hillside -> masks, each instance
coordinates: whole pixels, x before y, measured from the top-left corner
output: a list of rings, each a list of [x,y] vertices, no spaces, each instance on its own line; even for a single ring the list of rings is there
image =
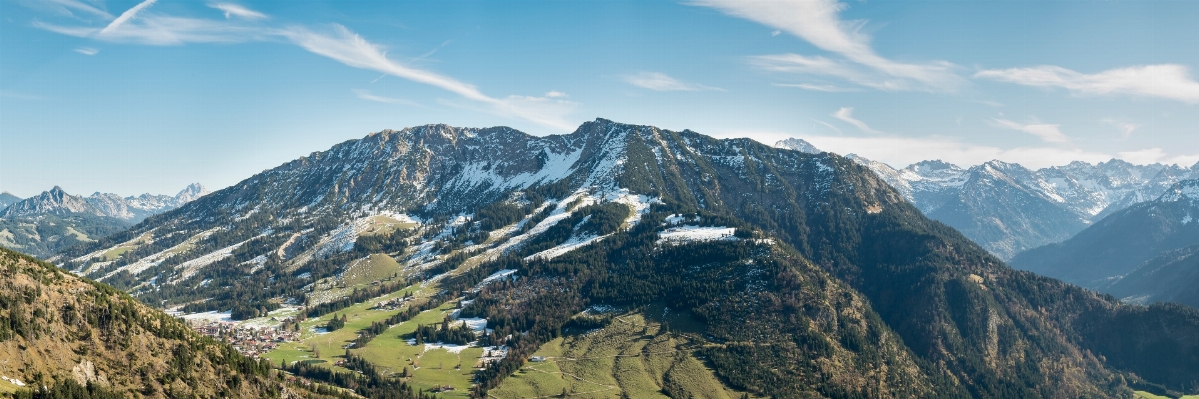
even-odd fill
[[[578,335],[596,329],[630,340],[625,347],[655,347],[684,352],[668,360],[649,352],[642,362],[644,377],[620,376],[616,367],[555,365],[560,372],[597,370],[585,379],[608,387],[599,396],[656,388],[672,395],[745,393],[782,397],[1119,397],[1143,386],[1180,391],[1199,391],[1199,315],[1192,308],[1126,305],[1060,281],[1013,270],[950,227],[930,219],[866,167],[844,157],[779,149],[745,139],[720,140],[689,131],[674,131],[596,119],[568,135],[535,137],[507,128],[473,129],[434,125],[375,133],[282,165],[93,244],[69,250],[62,265],[128,289],[144,301],[193,312],[213,311],[256,322],[304,306],[302,345],[266,355],[305,370],[366,370],[400,378],[420,388],[452,381],[459,396],[470,380],[456,363],[482,362],[475,394],[528,391],[503,384],[508,376],[533,373],[524,362],[535,353],[587,354],[595,341]],[[688,316],[667,334],[646,322],[639,338],[609,327],[624,320],[655,320],[657,305]],[[700,360],[717,376],[672,384],[664,365],[688,366]],[[484,325],[472,337],[446,316]],[[610,318],[586,315],[611,309],[621,312]],[[630,349],[593,348],[604,356]]]
[[[270,365],[241,356],[230,347],[199,336],[181,322],[147,306],[108,286],[75,277],[41,261],[6,249],[0,249],[0,358],[5,359],[0,373],[6,378],[0,385],[0,392],[10,393],[45,385],[62,396],[86,386],[93,397],[279,397],[283,386],[271,377]]]

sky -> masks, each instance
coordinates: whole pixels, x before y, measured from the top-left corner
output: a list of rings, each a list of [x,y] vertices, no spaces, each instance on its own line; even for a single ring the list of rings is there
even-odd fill
[[[1079,160],[1093,163],[1117,158],[1140,164],[1160,162],[1190,166],[1199,161],[1198,1],[855,1],[814,0],[574,1],[358,1],[0,0],[0,189],[26,198],[57,185],[70,193],[173,194],[194,181],[216,190],[288,161],[376,131],[437,123],[466,127],[509,126],[534,135],[566,134],[595,117],[723,137],[749,137],[768,144],[789,137],[803,138],[824,150],[859,155],[900,167],[926,159],[940,159],[966,167],[995,159],[1040,168]]]

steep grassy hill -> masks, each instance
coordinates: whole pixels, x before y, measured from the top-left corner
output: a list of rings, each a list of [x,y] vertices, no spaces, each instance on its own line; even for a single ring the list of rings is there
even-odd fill
[[[0,392],[16,393],[18,397],[81,397],[80,392],[88,391],[92,397],[279,397],[283,385],[272,377],[270,365],[241,356],[230,347],[200,336],[176,319],[143,305],[127,295],[108,286],[78,278],[34,258],[5,249],[0,250],[0,374],[9,379],[0,384]],[[45,386],[51,393],[35,393],[27,390]],[[25,391],[13,381],[25,384]]]

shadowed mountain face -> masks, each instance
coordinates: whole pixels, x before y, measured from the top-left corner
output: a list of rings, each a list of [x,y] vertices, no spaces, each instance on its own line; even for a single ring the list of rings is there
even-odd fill
[[[1132,271],[1107,285],[1099,288],[1101,291],[1111,293],[1127,302],[1138,303],[1173,302],[1185,304],[1194,307],[1199,307],[1199,271],[1199,244],[1183,248],[1164,252],[1156,257],[1145,262]]]
[[[925,161],[900,169],[851,154],[850,158],[868,167],[928,216],[951,226],[1002,259],[1010,259],[1020,252],[1048,244],[1064,241],[1093,223],[1115,212],[1158,197],[1174,184],[1182,180],[1199,177],[1199,164],[1189,168],[1172,165],[1135,165],[1116,159],[1096,164],[1079,162],[1037,170],[1030,170],[1018,164],[992,161],[966,169],[937,160]],[[819,153],[817,149],[798,138],[776,142],[777,147]]]
[[[1188,264],[1189,251],[1171,252],[1199,243],[1199,180],[1187,180],[1176,184],[1155,200],[1139,204],[1111,214],[1065,242],[1045,246],[1022,253],[1012,260],[1012,266],[1135,300],[1159,301],[1177,297],[1175,284],[1187,281],[1182,274]]]
[[[170,305],[189,303],[193,310],[223,310],[242,305],[266,307],[284,300],[306,301],[312,282],[335,276],[370,249],[360,235],[377,215],[405,216],[445,230],[429,230],[392,251],[407,275],[429,280],[475,301],[463,312],[496,321],[497,336],[513,335],[513,356],[480,374],[483,388],[493,387],[591,303],[635,308],[663,302],[698,316],[714,372],[736,389],[772,396],[881,397],[1049,397],[1118,396],[1130,393],[1122,375],[1130,372],[1173,389],[1199,389],[1199,315],[1191,308],[1130,306],[1059,281],[1013,270],[947,225],[930,219],[871,170],[848,158],[774,148],[746,139],[720,140],[689,131],[678,132],[599,119],[568,135],[536,137],[506,128],[466,129],[435,125],[372,134],[269,170],[99,242],[67,251],[63,266],[103,279],[118,279],[142,300]],[[722,241],[669,246],[667,229],[687,219],[679,215],[695,215],[697,227],[737,230],[737,236],[715,235]],[[1026,195],[1008,179],[1019,170],[990,163],[986,182],[1012,185],[1010,196]],[[503,269],[515,270],[519,280],[470,291],[483,277]],[[944,173],[950,166],[927,164],[918,173]],[[107,256],[120,248],[130,248],[115,261]]]

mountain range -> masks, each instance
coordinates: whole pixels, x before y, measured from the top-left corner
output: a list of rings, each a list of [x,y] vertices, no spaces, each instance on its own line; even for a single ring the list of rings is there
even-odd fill
[[[995,207],[963,204],[968,196],[996,193],[1022,201],[1045,200],[1044,211],[1076,215],[1079,231],[1107,208],[1152,185],[1143,181],[1132,186],[1081,172],[1121,169],[1162,181],[1164,167],[1136,167],[1115,163],[1077,166],[1063,181],[1014,165],[994,162],[965,170],[941,163],[922,163],[894,173],[914,175],[895,184],[866,160],[771,147],[748,139],[717,139],[687,130],[675,131],[597,119],[567,135],[533,136],[505,127],[481,129],[431,125],[374,133],[276,167],[92,243],[64,250],[54,261],[66,268],[125,289],[145,302],[190,312],[229,311],[232,318],[257,318],[287,306],[302,306],[315,323],[355,304],[380,302],[403,290],[422,294],[396,314],[360,322],[365,306],[344,314],[321,331],[358,323],[358,334],[333,340],[312,330],[304,343],[333,346],[344,364],[388,365],[391,375],[419,386],[432,369],[396,362],[397,338],[451,333],[450,318],[485,323],[477,344],[502,353],[470,378],[473,397],[506,392],[516,396],[554,394],[527,382],[531,356],[587,350],[589,332],[610,333],[630,320],[659,320],[655,326],[634,324],[636,346],[667,345],[674,366],[700,365],[715,378],[707,379],[672,372],[649,358],[613,368],[609,389],[680,396],[747,394],[776,397],[1121,397],[1137,389],[1166,393],[1199,390],[1199,310],[1177,305],[1134,306],[1056,280],[1013,269],[959,232],[924,215],[941,214],[974,221]],[[440,329],[413,325],[411,319],[432,312],[444,320]],[[639,379],[615,368],[644,367],[648,377]],[[990,250],[1021,248],[992,239]],[[283,352],[264,355],[274,362],[295,358]],[[633,360],[658,352],[633,350]],[[561,392],[583,388],[570,381]],[[1046,239],[1066,233],[1046,230]],[[312,350],[313,361],[328,358]],[[1045,201],[1051,191],[1062,200]]]
[[[174,196],[145,194],[125,197],[109,193],[95,193],[87,197],[71,195],[57,186],[36,196],[13,202],[0,211],[0,246],[21,251],[45,258],[51,256],[60,250],[80,243],[92,241],[127,228],[152,215],[174,209],[208,193],[200,184],[191,184]]]
[[[1002,259],[1009,259],[1023,251],[1068,239],[1093,223],[1115,212],[1136,204],[1155,199],[1180,180],[1199,178],[1199,163],[1189,168],[1163,164],[1135,165],[1118,159],[1092,164],[1076,161],[1066,165],[1033,170],[1014,163],[991,161],[965,169],[939,160],[921,161],[898,170],[886,164],[851,154],[847,156],[868,167],[931,218],[950,225]],[[778,141],[775,146],[809,152],[820,152],[814,146],[800,139]]]

